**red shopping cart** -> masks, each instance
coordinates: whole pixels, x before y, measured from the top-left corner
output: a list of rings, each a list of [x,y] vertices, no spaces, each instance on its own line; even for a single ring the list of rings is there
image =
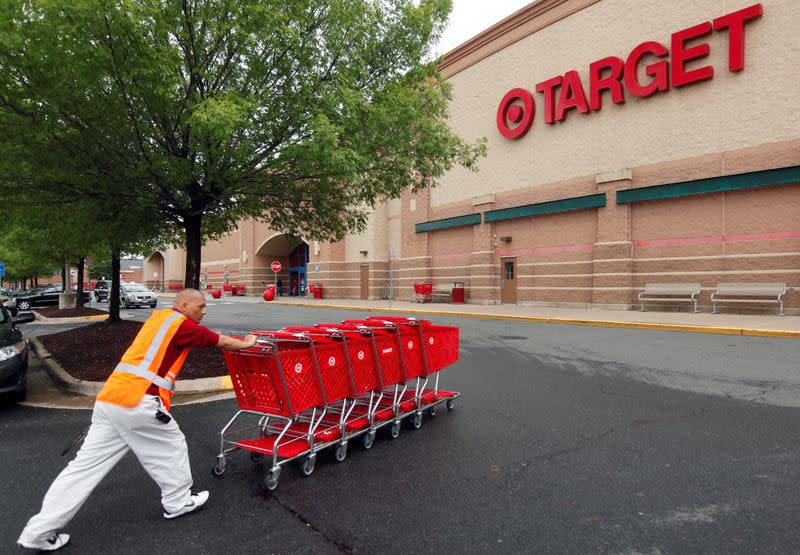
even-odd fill
[[[260,332],[257,346],[239,351],[223,351],[240,409],[220,432],[220,450],[212,470],[219,477],[226,471],[229,453],[238,449],[250,451],[252,460],[257,463],[266,455],[272,457],[272,465],[264,480],[264,488],[272,490],[276,487],[282,465],[302,457],[301,472],[307,476],[314,472],[317,452],[337,442],[339,435],[337,428],[322,425],[327,411],[346,388],[348,375],[340,373],[339,382],[327,390],[336,394],[328,401],[317,353],[336,357],[316,341],[298,334],[275,332]],[[234,422],[248,416],[258,418],[258,424],[233,428]],[[344,355],[340,348],[339,358]],[[353,395],[350,389],[346,395]]]
[[[382,316],[369,316],[368,320],[394,323],[408,332],[400,334],[404,339],[404,345],[410,370],[409,378],[417,378],[414,390],[405,392],[401,406],[407,406],[410,398],[417,410],[413,422],[417,429],[421,424],[421,412],[427,409],[431,416],[435,416],[439,405],[445,403],[448,410],[453,410],[455,400],[461,393],[439,389],[439,371],[459,359],[459,327],[435,325],[426,320],[418,320],[412,317]],[[423,349],[415,349],[416,344],[409,339],[409,335],[415,335]],[[420,372],[416,372],[418,363]]]
[[[414,294],[412,295],[411,302],[423,303],[432,302],[432,295],[433,283],[413,283],[414,290]]]

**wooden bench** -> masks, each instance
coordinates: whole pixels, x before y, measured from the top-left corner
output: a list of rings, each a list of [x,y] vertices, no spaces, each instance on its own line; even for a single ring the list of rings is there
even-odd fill
[[[740,283],[728,282],[726,283],[718,283],[715,292],[711,294],[712,308],[712,313],[718,313],[716,305],[718,303],[730,302],[735,303],[776,303],[779,305],[778,316],[784,315],[784,307],[783,298],[788,291],[786,283]],[[719,298],[720,296],[733,297],[735,298]],[[760,297],[755,299],[751,297]]]
[[[693,313],[699,312],[698,307],[698,296],[701,290],[700,283],[647,283],[643,292],[639,293],[638,298],[640,305],[640,311],[645,311],[644,301],[668,301],[673,302],[688,301],[693,303]]]

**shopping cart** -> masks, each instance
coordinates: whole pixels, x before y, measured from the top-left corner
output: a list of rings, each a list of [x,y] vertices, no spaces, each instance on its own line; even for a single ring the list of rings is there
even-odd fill
[[[402,317],[371,316],[365,320],[346,320],[345,324],[384,330],[394,335],[397,349],[384,349],[390,357],[393,352],[399,354],[397,358],[402,374],[401,382],[383,372],[384,382],[397,384],[385,389],[382,410],[377,413],[379,417],[391,412],[394,422],[390,432],[391,438],[396,438],[400,430],[400,420],[410,416],[413,427],[417,430],[422,424],[422,417],[425,410],[432,416],[436,414],[439,406],[445,403],[449,411],[453,409],[455,400],[460,394],[456,392],[439,390],[439,370],[457,361],[459,344],[458,328],[449,326],[437,326],[428,321]],[[432,388],[427,388],[432,379]],[[409,384],[409,380],[415,380],[414,384]]]
[[[298,334],[275,332],[262,332],[256,346],[238,351],[223,351],[240,408],[220,432],[220,452],[212,469],[214,475],[221,476],[226,470],[229,453],[238,449],[250,451],[252,461],[259,462],[265,455],[272,456],[272,465],[264,480],[264,488],[272,490],[277,486],[281,466],[293,460],[303,458],[300,471],[307,476],[314,472],[317,452],[336,443],[340,436],[336,428],[321,426],[329,405],[317,356],[317,341]],[[234,421],[258,417],[256,424],[233,428]],[[340,400],[331,397],[330,404]]]
[[[414,294],[412,295],[411,302],[424,303],[432,301],[432,295],[433,283],[413,283],[414,290]]]
[[[402,401],[405,406],[411,398],[417,410],[413,422],[417,429],[421,424],[421,413],[426,409],[431,416],[436,415],[439,405],[445,403],[448,410],[453,411],[455,400],[461,393],[439,389],[439,371],[457,361],[459,356],[459,329],[454,326],[433,325],[430,321],[416,319],[412,317],[382,316],[371,316],[367,319],[385,323],[390,322],[394,323],[401,329],[406,329],[407,333],[401,333],[406,349],[410,378],[417,378],[414,391],[406,391]],[[416,343],[409,338],[409,334],[415,335],[423,349],[416,349]]]

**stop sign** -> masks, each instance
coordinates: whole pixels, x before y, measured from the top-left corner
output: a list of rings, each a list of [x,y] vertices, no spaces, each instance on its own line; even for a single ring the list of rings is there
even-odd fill
[[[276,260],[272,262],[271,266],[271,270],[276,273],[280,271],[282,267],[280,262]]]

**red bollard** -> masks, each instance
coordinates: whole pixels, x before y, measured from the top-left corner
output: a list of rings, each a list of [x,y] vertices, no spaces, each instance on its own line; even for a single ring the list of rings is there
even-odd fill
[[[275,296],[275,291],[276,293],[274,286],[269,286],[264,292],[262,296],[262,298],[266,301],[270,301],[274,300]]]
[[[213,290],[211,294],[214,299],[219,299],[222,295],[222,294],[221,290],[216,289],[218,290]]]

